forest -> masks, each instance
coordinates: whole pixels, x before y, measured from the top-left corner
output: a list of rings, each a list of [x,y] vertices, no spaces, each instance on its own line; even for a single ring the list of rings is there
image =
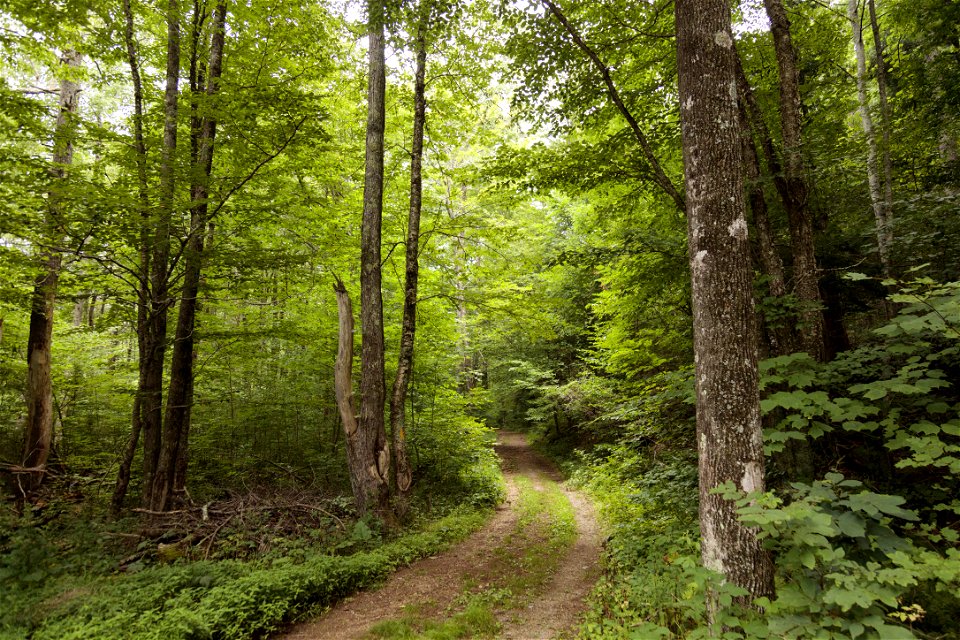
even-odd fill
[[[954,0],[165,0],[0,0],[0,638],[633,638],[960,639],[960,16]],[[493,559],[488,572],[450,576],[429,602],[415,602],[416,585],[390,592],[390,575],[474,546]],[[337,603],[383,583],[393,603],[356,634],[336,625]],[[561,589],[577,601],[561,631],[532,613]],[[555,578],[580,557],[583,571],[565,587]],[[333,636],[298,625],[330,616]]]

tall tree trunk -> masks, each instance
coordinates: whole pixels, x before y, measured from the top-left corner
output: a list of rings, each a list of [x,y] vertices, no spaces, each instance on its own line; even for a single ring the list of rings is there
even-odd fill
[[[415,73],[413,135],[411,150],[411,184],[405,256],[405,282],[403,315],[397,371],[392,390],[390,405],[390,420],[394,463],[393,467],[394,483],[399,495],[403,496],[411,486],[412,475],[406,448],[406,418],[405,414],[407,393],[413,366],[415,340],[419,265],[419,236],[422,201],[422,162],[426,107],[425,92],[425,76],[427,59],[424,18],[418,28],[416,43],[416,69]]]
[[[164,484],[158,489],[161,493],[157,498],[157,505],[164,509],[169,508],[175,491],[178,462],[187,447],[193,388],[193,371],[195,347],[195,330],[207,213],[208,184],[212,169],[216,128],[216,119],[209,115],[202,118],[197,145],[196,165],[192,171],[191,198],[192,202],[190,231],[184,251],[184,272],[177,324],[173,345],[166,411],[163,428],[164,441],[156,478]],[[225,0],[221,0],[215,7],[207,75],[206,97],[212,98],[218,91],[221,76],[227,6]]]
[[[163,387],[164,358],[166,350],[167,315],[171,301],[169,297],[169,268],[171,223],[175,206],[175,174],[177,138],[180,56],[180,16],[178,0],[169,0],[166,12],[167,34],[166,80],[164,96],[164,123],[161,153],[159,201],[155,215],[151,262],[151,290],[146,373],[142,390],[144,453],[144,503],[153,510],[164,510],[166,495],[162,490],[165,480],[158,467],[163,456],[162,449],[170,443],[164,443],[162,435]]]
[[[772,563],[754,532],[739,522],[734,504],[711,491],[728,481],[746,493],[764,490],[764,462],[760,417],[756,338],[748,233],[743,195],[742,146],[739,130],[734,49],[730,26],[729,3],[725,0],[675,0],[683,152],[688,200],[688,225],[693,305],[700,496],[701,550],[704,565],[725,575],[729,581],[746,589],[752,597],[769,596],[773,591]]]
[[[887,65],[884,53],[884,45],[878,22],[874,0],[867,0],[871,28],[874,40],[874,47],[877,69],[877,83],[880,108],[882,137],[882,144],[881,148],[883,172],[884,205],[886,238],[885,242],[890,248],[893,238],[893,188],[891,146],[892,121],[888,99]]]
[[[385,400],[384,344],[381,278],[381,233],[384,166],[385,90],[384,26],[386,9],[383,0],[368,0],[369,39],[368,52],[369,69],[363,216],[361,235],[361,333],[362,337],[359,428],[357,432],[359,443],[367,460],[364,480],[359,483],[363,494],[355,496],[361,511],[372,509],[385,516],[389,514],[389,497],[390,453],[387,445],[384,416]]]
[[[860,117],[867,145],[867,175],[870,198],[875,220],[876,234],[879,258],[884,275],[890,276],[889,249],[887,242],[886,215],[886,207],[881,191],[881,184],[877,160],[878,153],[877,142],[871,114],[867,89],[867,78],[866,57],[859,11],[859,0],[847,0],[847,17],[850,23],[856,62],[856,79]]]
[[[800,336],[803,349],[816,359],[823,359],[825,354],[822,303],[819,288],[819,275],[815,253],[813,219],[808,207],[809,191],[803,157],[802,142],[801,105],[799,90],[799,72],[790,32],[790,23],[782,0],[763,0],[770,20],[778,66],[780,83],[780,115],[784,152],[784,169],[786,185],[785,207],[787,211],[792,245],[794,290],[801,305],[801,319]]]
[[[48,199],[43,242],[47,245],[42,251],[42,272],[36,279],[32,298],[27,351],[27,380],[26,391],[27,409],[22,462],[24,467],[34,469],[27,478],[28,489],[33,490],[42,483],[53,440],[53,400],[51,374],[51,353],[55,306],[62,257],[60,247],[64,237],[63,198],[68,167],[72,164],[75,124],[74,120],[80,88],[73,76],[80,66],[81,56],[77,51],[68,50],[63,52],[59,63],[67,68],[61,70],[58,113],[53,136],[52,171],[53,181]]]
[[[149,280],[151,251],[149,245],[150,215],[149,190],[147,176],[146,148],[143,130],[143,87],[134,35],[134,23],[130,0],[123,0],[123,9],[125,21],[124,40],[134,93],[134,143],[138,182],[138,202],[140,209],[140,225],[136,331],[138,348],[138,391],[134,398],[130,434],[122,455],[118,476],[111,502],[111,509],[115,516],[121,513],[128,488],[134,459],[142,429],[143,390],[146,384],[146,364],[148,360],[148,346],[152,341],[146,337],[150,329],[149,316],[149,303],[150,299]]]

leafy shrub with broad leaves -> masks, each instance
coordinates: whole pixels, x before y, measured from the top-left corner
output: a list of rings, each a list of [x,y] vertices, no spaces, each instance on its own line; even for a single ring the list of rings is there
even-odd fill
[[[775,558],[777,598],[758,602],[763,612],[737,606],[736,598],[746,593],[722,582],[721,577],[700,567],[694,513],[664,509],[665,503],[696,503],[695,483],[681,482],[664,474],[665,452],[626,445],[630,437],[580,460],[577,474],[598,499],[613,530],[608,545],[610,571],[594,593],[592,609],[580,633],[583,638],[833,638],[882,639],[956,636],[960,630],[955,614],[960,604],[960,521],[960,385],[960,283],[940,284],[924,277],[897,284],[901,291],[891,297],[899,312],[856,349],[824,364],[800,353],[761,362],[764,412],[775,418],[764,434],[768,454],[778,454],[793,440],[812,448],[820,466],[837,470],[809,483],[789,483],[767,494],[746,496],[721,486],[727,498],[738,502],[742,519],[756,530]],[[709,625],[705,602],[710,592],[719,604]],[[648,418],[664,420],[666,414],[653,412]],[[638,490],[645,485],[661,487],[656,490]],[[673,492],[665,501],[657,492]]]

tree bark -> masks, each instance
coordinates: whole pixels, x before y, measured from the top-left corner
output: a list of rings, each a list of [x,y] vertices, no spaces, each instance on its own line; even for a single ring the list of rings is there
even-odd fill
[[[886,207],[881,191],[881,184],[877,160],[878,147],[871,114],[867,89],[867,78],[866,57],[862,31],[862,25],[859,13],[859,0],[847,0],[847,17],[850,23],[856,63],[856,79],[859,111],[867,147],[867,177],[871,204],[874,215],[879,258],[884,275],[890,276],[889,249],[887,242],[886,215]]]
[[[168,456],[161,450],[170,444],[162,438],[163,384],[164,357],[166,350],[167,314],[170,306],[169,287],[170,228],[175,206],[175,166],[176,162],[180,59],[180,17],[178,0],[169,0],[166,12],[167,34],[166,79],[164,98],[164,123],[161,153],[159,202],[156,211],[153,230],[150,284],[151,289],[146,368],[141,394],[143,405],[144,471],[144,503],[150,510],[159,511],[164,509],[165,494],[162,490],[165,475],[158,469],[161,459]]]
[[[51,353],[55,306],[62,257],[60,248],[64,234],[64,210],[63,199],[68,167],[72,164],[75,123],[73,119],[76,113],[80,86],[71,76],[80,67],[81,57],[77,51],[68,50],[63,52],[59,63],[66,67],[65,76],[60,80],[59,107],[53,137],[52,170],[53,182],[49,193],[43,241],[47,246],[41,250],[42,271],[35,281],[30,314],[27,355],[26,415],[22,465],[27,468],[39,469],[26,477],[27,490],[34,490],[42,483],[53,440],[53,400],[51,374]]]
[[[155,502],[157,511],[169,508],[176,490],[184,491],[184,486],[177,487],[178,463],[187,447],[193,391],[193,371],[195,348],[195,327],[207,216],[208,185],[212,167],[217,122],[214,117],[208,115],[201,119],[199,135],[196,143],[197,153],[191,187],[191,220],[189,234],[184,252],[184,275],[171,360],[170,378],[164,422],[162,456],[158,466],[157,481],[163,484],[154,488],[160,491]],[[207,75],[206,97],[211,98],[218,92],[222,66],[227,6],[225,0],[221,0],[215,7]],[[185,474],[181,474],[181,481],[185,481]]]
[[[808,205],[809,191],[803,157],[802,140],[801,106],[797,60],[790,33],[790,22],[781,0],[763,0],[770,21],[778,67],[780,83],[780,115],[784,152],[784,177],[786,185],[786,197],[784,203],[788,216],[793,257],[793,271],[794,289],[802,307],[800,333],[802,348],[814,358],[823,359],[825,354],[822,303],[819,288],[819,275],[815,252],[813,222]]]
[[[752,598],[773,594],[773,565],[754,533],[737,520],[735,504],[712,492],[727,482],[746,493],[764,490],[764,471],[750,253],[743,195],[742,150],[738,121],[735,61],[727,0],[675,0],[683,152],[688,200],[688,226],[693,308],[699,467],[701,548],[704,565],[723,574],[727,580],[746,589]]]
[[[385,386],[383,317],[381,279],[381,233],[384,166],[385,92],[384,22],[386,9],[383,0],[368,0],[369,39],[368,52],[369,69],[363,216],[361,234],[361,363],[359,437],[366,460],[366,478],[360,484],[364,493],[355,496],[361,513],[372,509],[385,516],[389,511],[389,496],[390,454],[387,445],[384,415],[386,390]]]
[[[390,420],[394,463],[393,467],[394,484],[400,497],[405,495],[411,486],[412,474],[406,448],[406,419],[405,412],[408,387],[413,366],[415,340],[419,266],[419,235],[422,201],[422,164],[426,106],[425,91],[426,53],[425,25],[421,23],[418,27],[416,42],[416,69],[415,73],[413,135],[411,149],[411,184],[405,256],[405,282],[403,315],[397,371],[392,390],[390,405]]]

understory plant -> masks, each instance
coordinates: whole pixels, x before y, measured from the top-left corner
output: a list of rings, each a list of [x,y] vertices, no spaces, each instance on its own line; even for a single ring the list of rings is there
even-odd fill
[[[940,283],[918,276],[907,282],[883,282],[899,291],[889,298],[898,313],[853,349],[824,364],[801,352],[761,362],[766,450],[775,462],[768,493],[745,496],[726,486],[716,489],[738,503],[743,521],[755,529],[775,560],[777,596],[756,601],[757,610],[736,604],[745,593],[699,566],[699,545],[695,519],[696,469],[675,450],[659,448],[655,439],[635,437],[629,429],[614,443],[581,455],[574,476],[597,497],[610,531],[607,575],[594,592],[592,608],[580,633],[585,638],[723,637],[728,638],[843,638],[874,639],[955,637],[960,631],[955,616],[960,600],[960,504],[957,499],[960,447],[960,283]],[[649,396],[642,404],[646,419],[673,433]],[[803,457],[817,473],[809,482],[793,482],[799,469],[790,465]],[[708,593],[716,606],[709,617],[706,605]]]

